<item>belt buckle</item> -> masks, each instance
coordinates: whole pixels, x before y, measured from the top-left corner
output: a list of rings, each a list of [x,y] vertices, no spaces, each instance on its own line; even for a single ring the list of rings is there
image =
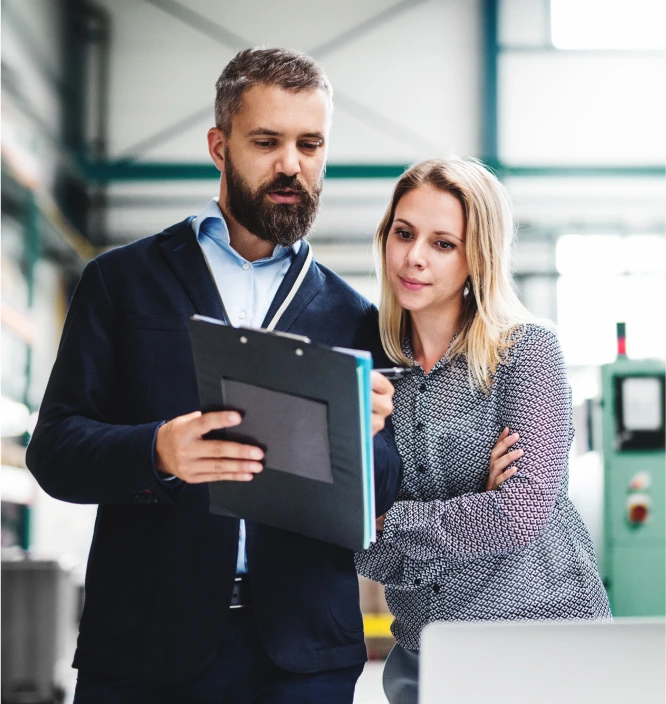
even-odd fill
[[[244,585],[244,577],[235,577],[235,582],[231,598],[233,603],[234,598],[239,600],[241,596],[241,589]],[[231,609],[235,609],[246,608],[249,604],[240,604],[242,603],[235,604],[231,603],[229,607]]]

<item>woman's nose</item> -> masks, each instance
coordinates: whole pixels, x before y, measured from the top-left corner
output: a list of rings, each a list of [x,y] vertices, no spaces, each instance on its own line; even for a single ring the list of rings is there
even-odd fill
[[[416,241],[411,244],[406,253],[405,260],[407,264],[418,268],[422,268],[425,266],[424,249],[421,243]]]

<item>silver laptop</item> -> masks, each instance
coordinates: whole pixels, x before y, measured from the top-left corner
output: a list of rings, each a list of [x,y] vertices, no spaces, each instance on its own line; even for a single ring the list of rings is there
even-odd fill
[[[424,629],[420,653],[419,704],[664,704],[666,700],[666,621],[662,619],[617,619],[612,622],[432,623]]]

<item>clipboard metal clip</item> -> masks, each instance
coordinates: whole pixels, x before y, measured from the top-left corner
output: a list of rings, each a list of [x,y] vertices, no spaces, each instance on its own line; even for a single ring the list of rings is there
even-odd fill
[[[311,339],[305,336],[280,331],[261,329],[261,331],[270,334],[290,339],[307,344],[311,344]],[[238,328],[243,330],[243,325]],[[250,328],[244,328],[247,329],[252,329]],[[256,332],[256,329],[253,330]]]

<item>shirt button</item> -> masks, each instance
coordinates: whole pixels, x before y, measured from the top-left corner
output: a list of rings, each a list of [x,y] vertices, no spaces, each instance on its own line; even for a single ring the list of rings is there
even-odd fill
[[[432,589],[434,593],[438,593],[440,591],[440,587],[438,584],[434,584],[432,588]]]
[[[244,263],[242,267],[245,271],[249,270],[250,266],[250,264],[246,262],[247,263]]]
[[[419,391],[421,392],[425,392],[427,387],[425,383],[422,383],[419,387]]]
[[[421,580],[420,578],[416,578],[414,581],[415,586],[420,586],[421,584]]]
[[[426,469],[424,465],[423,464],[419,464],[417,467],[417,471],[420,473],[425,473],[426,471]]]
[[[238,315],[238,316],[240,319],[244,319],[246,316],[246,312],[243,310],[241,310]]]
[[[419,421],[416,425],[416,429],[418,430],[422,430],[424,426],[423,427],[423,423]]]

